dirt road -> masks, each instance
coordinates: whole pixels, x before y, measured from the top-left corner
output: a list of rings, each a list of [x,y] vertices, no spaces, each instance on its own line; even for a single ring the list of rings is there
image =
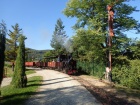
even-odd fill
[[[25,104],[26,105],[101,105],[101,103],[94,98],[90,93],[90,92],[85,89],[81,84],[72,78],[70,76],[57,71],[51,70],[36,70],[37,74],[43,76],[43,80],[42,84],[39,89],[36,95],[31,97]]]

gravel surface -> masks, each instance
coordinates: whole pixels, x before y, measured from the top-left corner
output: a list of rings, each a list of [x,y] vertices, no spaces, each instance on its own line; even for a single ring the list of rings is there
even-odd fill
[[[37,74],[43,76],[43,80],[42,84],[39,89],[36,95],[34,95],[25,102],[25,105],[101,105],[101,103],[95,99],[96,98],[92,96],[89,91],[87,91],[85,87],[81,86],[81,84],[72,78],[68,75],[57,71],[51,70],[36,70]]]
[[[11,83],[12,79],[13,78],[9,77],[7,78],[3,78],[3,80],[1,86],[2,87],[9,85]],[[29,78],[33,76],[37,76],[39,74],[36,73],[31,74],[27,75],[27,78]]]
[[[9,85],[12,79],[8,77],[9,78],[3,78],[3,80],[1,86],[2,87]]]

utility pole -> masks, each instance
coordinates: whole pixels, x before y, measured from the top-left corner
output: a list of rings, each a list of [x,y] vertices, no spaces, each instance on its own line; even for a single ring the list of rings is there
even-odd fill
[[[112,64],[111,66],[112,60],[111,48],[112,46],[112,37],[114,36],[113,25],[113,21],[114,13],[113,6],[109,5],[107,5],[108,15],[108,32],[109,30],[108,37],[108,49],[109,47],[108,56],[108,69],[110,70],[107,70],[108,72],[107,76],[108,74],[108,79],[111,83],[112,79],[112,73],[111,75],[112,68]]]

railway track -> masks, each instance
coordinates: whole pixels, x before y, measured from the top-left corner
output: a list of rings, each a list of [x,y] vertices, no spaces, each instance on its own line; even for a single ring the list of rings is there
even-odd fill
[[[105,91],[104,89],[99,87],[95,86],[88,81],[78,76],[70,76],[79,82],[80,84],[81,82],[81,85],[85,87],[95,98],[96,96],[96,99],[100,101],[103,105],[136,105],[138,104],[130,103],[126,100],[121,98],[119,98],[115,97],[116,95],[110,92]]]

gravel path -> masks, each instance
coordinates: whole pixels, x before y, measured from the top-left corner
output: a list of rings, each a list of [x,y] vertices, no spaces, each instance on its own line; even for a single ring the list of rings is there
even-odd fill
[[[7,78],[3,78],[3,80],[1,86],[2,87],[9,85],[11,83],[12,79],[13,78],[9,77]],[[31,74],[27,75],[27,78],[29,78],[33,76],[38,76],[38,74],[36,73]]]
[[[43,80],[42,84],[39,89],[36,95],[33,95],[30,99],[25,102],[25,105],[101,105],[101,103],[94,98],[82,85],[81,87],[81,84],[72,78],[68,75],[61,73],[57,71],[51,70],[36,70],[37,74],[43,76]]]
[[[12,79],[8,77],[9,78],[3,78],[3,80],[1,86],[2,87],[9,85]]]

